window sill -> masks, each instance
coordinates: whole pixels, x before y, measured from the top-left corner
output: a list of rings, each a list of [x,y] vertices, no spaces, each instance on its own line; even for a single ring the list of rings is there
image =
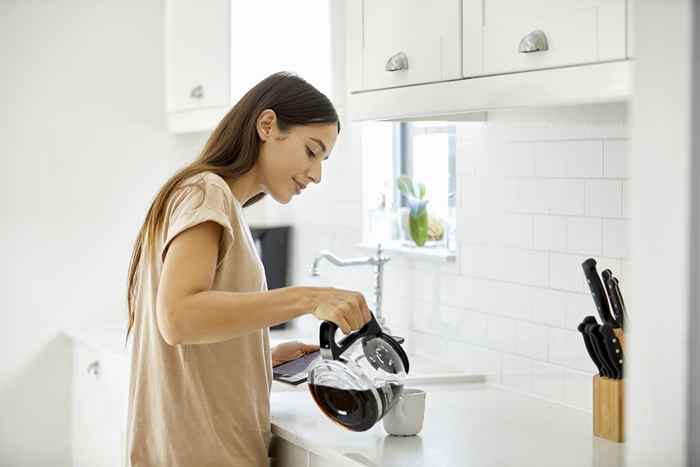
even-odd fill
[[[457,251],[454,249],[448,249],[441,245],[418,247],[405,245],[404,242],[397,240],[382,242],[382,250],[386,252],[398,253],[405,256],[441,262],[455,262],[457,257]],[[370,242],[366,241],[356,245],[358,248],[365,249],[374,252],[377,250],[377,242]]]

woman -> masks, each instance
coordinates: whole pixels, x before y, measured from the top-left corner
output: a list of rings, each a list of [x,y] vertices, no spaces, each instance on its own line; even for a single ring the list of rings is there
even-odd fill
[[[327,159],[335,144],[340,127],[338,117],[328,98],[302,79],[290,73],[275,73],[257,84],[229,111],[209,138],[198,159],[171,177],[160,190],[151,206],[136,241],[128,276],[129,335],[133,329],[133,342],[127,437],[129,465],[135,467],[267,466],[270,436],[269,399],[273,366],[319,348],[292,341],[270,349],[268,327],[310,312],[320,320],[334,321],[346,335],[370,320],[368,307],[361,293],[331,288],[289,287],[268,291],[263,270],[242,211],[268,194],[279,203],[286,204],[311,183],[321,183],[322,161]]]

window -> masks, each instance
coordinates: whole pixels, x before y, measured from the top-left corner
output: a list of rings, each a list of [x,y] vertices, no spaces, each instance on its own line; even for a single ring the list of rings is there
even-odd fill
[[[399,175],[408,175],[416,182],[425,183],[429,215],[442,225],[444,234],[442,239],[430,241],[425,245],[453,249],[454,245],[447,240],[449,233],[454,231],[456,199],[455,123],[451,122],[428,121],[424,122],[363,122],[363,141],[365,201],[366,218],[364,236],[366,243],[381,243],[411,244],[406,227],[407,203],[396,187],[396,180]]]

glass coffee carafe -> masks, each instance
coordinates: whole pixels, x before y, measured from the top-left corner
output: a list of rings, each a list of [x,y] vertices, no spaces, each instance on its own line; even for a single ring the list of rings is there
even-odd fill
[[[372,314],[372,319],[360,329],[336,342],[335,335],[338,328],[336,324],[324,320],[320,327],[320,338],[321,358],[312,363],[308,371],[308,387],[317,405],[330,419],[347,429],[354,431],[366,431],[376,424],[396,403],[400,397],[409,367],[408,357],[401,345],[403,338],[391,336],[384,333]]]

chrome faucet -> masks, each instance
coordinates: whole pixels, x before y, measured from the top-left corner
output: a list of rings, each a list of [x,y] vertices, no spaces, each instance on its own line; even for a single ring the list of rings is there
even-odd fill
[[[318,270],[319,264],[322,259],[326,259],[333,264],[342,267],[362,265],[371,265],[375,266],[375,294],[374,311],[375,317],[380,326],[385,333],[389,333],[389,329],[386,325],[385,320],[382,314],[382,299],[383,277],[383,270],[384,264],[390,261],[390,257],[384,256],[381,244],[377,244],[377,256],[340,259],[328,250],[322,250],[314,260],[311,273],[314,278],[320,275]]]

